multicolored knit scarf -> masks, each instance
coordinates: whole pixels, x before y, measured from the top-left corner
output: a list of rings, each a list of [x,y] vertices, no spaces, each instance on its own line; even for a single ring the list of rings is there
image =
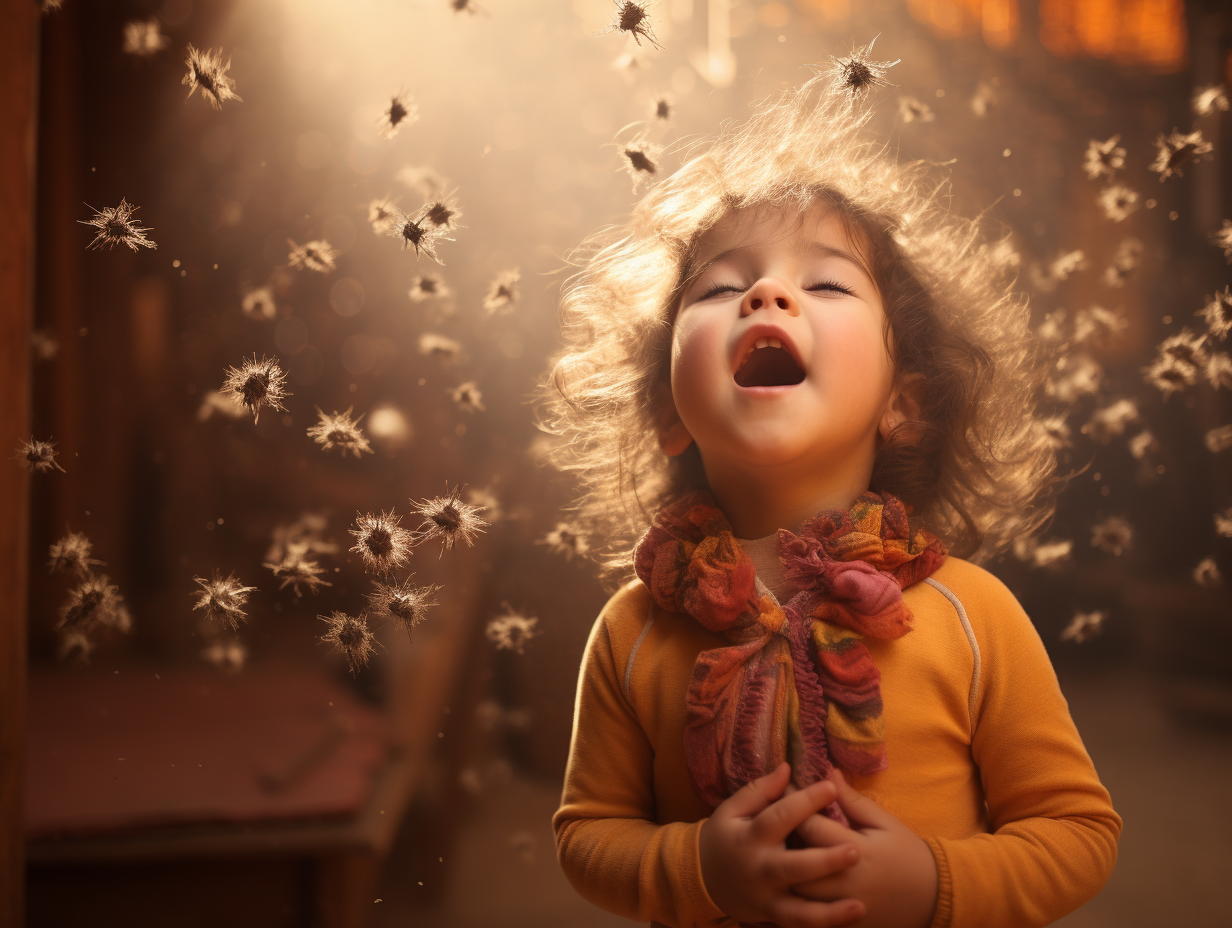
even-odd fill
[[[785,759],[791,763],[793,783],[801,788],[826,777],[834,765],[863,776],[887,767],[879,673],[862,638],[896,639],[910,631],[912,618],[900,591],[934,572],[947,557],[941,541],[924,529],[911,533],[906,506],[895,495],[866,492],[849,511],[826,510],[802,525],[800,535],[780,529],[779,551],[787,576],[800,591],[781,607],[769,593],[757,594],[754,563],[736,539],[728,521],[707,492],[696,492],[661,510],[635,550],[635,570],[661,608],[689,614],[709,630],[724,632],[731,644],[698,655],[687,694],[688,716],[684,738],[690,774],[699,796],[713,808],[749,781],[773,771]],[[825,813],[846,823],[836,802]]]

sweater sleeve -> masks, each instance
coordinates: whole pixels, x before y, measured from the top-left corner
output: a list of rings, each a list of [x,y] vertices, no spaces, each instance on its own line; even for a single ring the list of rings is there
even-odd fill
[[[553,817],[558,857],[566,876],[581,895],[598,906],[628,918],[680,928],[734,924],[710,899],[702,879],[698,842],[702,822],[656,824],[653,788],[653,748],[620,684],[621,677],[606,619],[611,615],[611,603],[594,625],[585,649],[577,689],[571,745],[567,765],[561,806]]]
[[[974,630],[981,658],[972,740],[973,758],[980,771],[988,809],[990,833],[963,839],[928,838],[938,865],[940,891],[932,928],[1032,928],[1050,923],[1082,905],[1101,889],[1115,866],[1121,823],[1082,743],[1040,637],[1014,595],[990,574],[981,571],[983,582],[966,587],[960,596]]]

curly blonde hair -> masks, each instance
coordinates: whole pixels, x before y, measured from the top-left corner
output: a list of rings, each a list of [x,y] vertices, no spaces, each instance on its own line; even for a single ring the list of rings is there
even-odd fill
[[[592,540],[592,555],[614,576],[629,572],[631,547],[661,505],[706,483],[696,448],[670,459],[658,448],[656,426],[664,403],[670,403],[670,350],[674,315],[693,271],[699,238],[731,210],[766,206],[800,213],[820,201],[837,213],[867,259],[885,308],[887,344],[898,376],[922,375],[926,384],[919,419],[900,425],[877,450],[870,486],[894,493],[912,506],[917,519],[943,539],[954,555],[981,560],[1042,529],[1055,510],[1056,452],[1031,412],[1044,368],[1031,331],[1026,300],[1014,291],[1017,258],[1006,236],[986,236],[979,220],[954,218],[942,202],[948,190],[919,163],[900,163],[894,152],[867,137],[864,112],[818,77],[765,101],[743,125],[727,127],[708,147],[646,193],[625,224],[600,230],[583,242],[571,257],[581,269],[565,283],[560,307],[563,345],[543,386],[540,426],[555,437],[549,459],[581,482],[576,517]]]

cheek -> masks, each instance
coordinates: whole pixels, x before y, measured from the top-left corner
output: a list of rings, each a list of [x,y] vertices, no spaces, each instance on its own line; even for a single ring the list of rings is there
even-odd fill
[[[678,319],[673,332],[672,378],[673,390],[678,406],[690,406],[712,394],[719,378],[728,376],[726,365],[726,333],[721,327],[691,313]]]
[[[818,329],[817,336],[821,362],[818,368],[824,382],[835,391],[849,395],[876,392],[887,389],[892,376],[892,366],[880,327],[866,319],[841,317],[829,320]]]

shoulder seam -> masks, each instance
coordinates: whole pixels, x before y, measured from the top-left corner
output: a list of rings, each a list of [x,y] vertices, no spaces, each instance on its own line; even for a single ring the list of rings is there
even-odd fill
[[[970,729],[973,735],[975,729],[976,707],[979,691],[979,685],[981,670],[981,656],[977,640],[964,607],[960,600],[948,587],[931,577],[927,577],[924,581],[943,594],[955,609],[971,648],[973,657],[973,670],[968,701],[969,721]]]
[[[626,699],[632,706],[631,685],[631,678],[636,654],[654,624],[654,602],[652,598],[647,605],[647,619],[639,635],[635,641],[626,662],[625,672],[623,678],[623,688]]]

